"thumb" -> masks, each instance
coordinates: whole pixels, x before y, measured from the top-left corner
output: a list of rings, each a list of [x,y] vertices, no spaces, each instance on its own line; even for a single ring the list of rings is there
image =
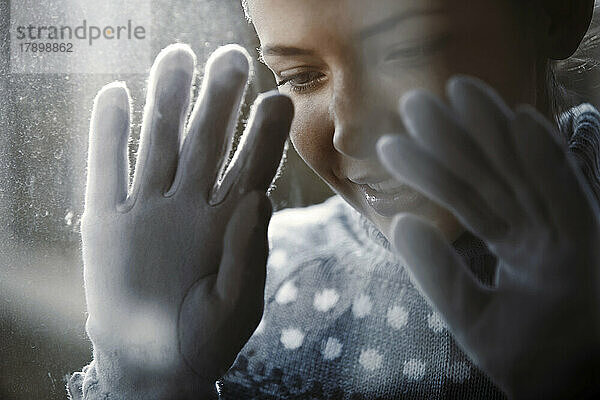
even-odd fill
[[[266,274],[266,265],[268,254],[268,246],[267,229],[272,213],[272,207],[270,201],[264,193],[257,191],[252,191],[242,198],[233,213],[227,225],[224,237],[223,254],[216,284],[217,293],[223,300],[233,303],[242,298],[249,301],[258,300],[262,303],[264,296],[264,289]]]
[[[258,324],[262,315],[264,300],[265,267],[268,253],[267,229],[271,214],[271,204],[265,193],[253,191],[244,196],[237,205],[226,227],[224,238],[223,254],[214,287],[212,281],[200,280],[185,299],[180,316],[180,351],[192,369],[203,378],[214,382],[225,373]]]
[[[421,293],[427,297],[431,304],[441,315],[457,338],[463,337],[471,327],[475,326],[474,322],[480,319],[490,298],[490,292],[473,277],[456,252],[446,240],[441,232],[431,223],[411,214],[400,214],[395,217],[392,226],[392,242],[398,255],[404,260],[407,269]]]

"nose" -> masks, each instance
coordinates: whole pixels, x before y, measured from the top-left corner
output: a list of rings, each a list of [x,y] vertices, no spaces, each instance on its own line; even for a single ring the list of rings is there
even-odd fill
[[[397,133],[401,123],[396,108],[397,101],[390,99],[383,88],[374,81],[366,79],[358,74],[351,75],[347,74],[335,82],[331,104],[331,112],[335,125],[333,140],[334,148],[345,156],[360,160],[377,159],[376,147],[377,139],[386,134]]]

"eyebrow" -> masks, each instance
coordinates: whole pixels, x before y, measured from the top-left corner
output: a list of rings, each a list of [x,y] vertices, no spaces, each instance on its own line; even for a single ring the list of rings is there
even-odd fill
[[[436,8],[434,9],[417,9],[404,11],[376,23],[360,31],[357,36],[358,40],[363,41],[373,36],[380,34],[393,28],[401,22],[416,16],[429,15],[435,15],[446,11],[446,8]],[[309,56],[314,55],[316,51],[292,46],[273,45],[275,46],[258,47],[259,57],[259,61],[264,62],[264,55],[275,56],[300,56],[298,55]]]
[[[447,8],[434,8],[430,9],[416,9],[405,11],[384,19],[360,31],[357,36],[357,40],[363,41],[372,37],[388,31],[396,26],[403,21],[418,16],[439,14],[447,11]]]
[[[287,56],[310,55],[314,55],[315,53],[313,50],[300,48],[291,46],[283,46],[278,45],[272,46],[261,47],[258,49],[259,53],[259,59],[264,60],[263,55],[279,56]]]

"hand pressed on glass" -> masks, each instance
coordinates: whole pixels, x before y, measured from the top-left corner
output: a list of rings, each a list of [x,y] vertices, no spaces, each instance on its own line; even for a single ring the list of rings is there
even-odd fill
[[[403,99],[401,112],[409,136],[385,136],[378,144],[380,158],[389,171],[397,178],[410,184],[451,211],[465,227],[483,239],[498,259],[497,281],[494,288],[483,287],[469,272],[468,268],[435,227],[422,219],[408,214],[400,214],[395,219],[393,242],[420,288],[444,317],[457,340],[472,359],[512,396],[523,398],[559,398],[597,387],[600,368],[600,269],[598,208],[566,149],[556,140],[557,134],[551,124],[533,108],[524,106],[512,112],[492,89],[476,80],[464,77],[452,79],[448,86],[449,107],[436,97],[424,91],[411,92]]]
[[[96,369],[107,376],[117,373],[119,381],[111,386],[129,392],[138,386],[157,387],[151,393],[159,399],[166,389],[171,397],[185,398],[201,392],[214,393],[214,381],[226,371],[256,327],[262,315],[265,268],[268,251],[266,232],[271,213],[271,205],[265,194],[278,168],[293,115],[293,108],[288,98],[277,94],[262,95],[255,104],[244,142],[221,185],[215,185],[221,165],[229,153],[232,135],[249,76],[249,56],[239,46],[225,46],[210,57],[202,90],[186,127],[185,122],[189,106],[191,87],[194,78],[195,56],[187,46],[175,45],[163,50],[152,68],[133,184],[128,194],[127,144],[129,129],[129,100],[127,90],[120,83],[107,86],[96,97],[91,127],[85,211],[82,220],[84,270],[88,313],[87,331],[94,344]],[[165,385],[166,378],[175,384]]]

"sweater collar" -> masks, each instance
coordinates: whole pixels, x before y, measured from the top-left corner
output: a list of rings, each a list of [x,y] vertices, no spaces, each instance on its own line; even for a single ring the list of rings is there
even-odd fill
[[[462,258],[473,274],[483,283],[487,285],[493,285],[495,274],[497,259],[484,242],[469,231],[464,231],[452,244],[455,250]],[[394,252],[391,245],[387,239],[374,224],[361,214],[352,210],[355,230],[359,239],[366,246],[366,250],[375,254],[380,258],[384,258],[390,260],[400,261]]]

